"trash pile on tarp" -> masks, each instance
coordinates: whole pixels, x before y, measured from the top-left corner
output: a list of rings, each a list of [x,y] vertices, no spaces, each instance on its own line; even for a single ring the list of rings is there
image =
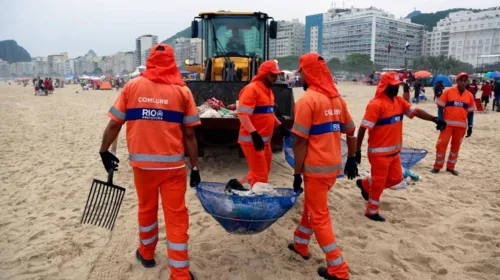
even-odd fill
[[[226,107],[223,102],[215,98],[210,98],[201,105],[197,107],[199,112],[200,118],[237,118],[236,105],[232,104]]]

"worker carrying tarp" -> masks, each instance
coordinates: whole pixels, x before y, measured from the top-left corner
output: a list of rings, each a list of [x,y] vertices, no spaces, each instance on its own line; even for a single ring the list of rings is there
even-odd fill
[[[461,144],[465,134],[467,133],[466,137],[470,137],[472,132],[474,112],[476,108],[473,94],[465,89],[469,76],[467,73],[461,73],[457,75],[457,86],[447,89],[436,102],[438,106],[438,114],[439,118],[444,120],[447,124],[447,128],[441,132],[438,140],[436,144],[436,158],[434,168],[430,171],[437,174],[444,165],[446,150],[451,139],[451,146],[448,159],[446,171],[458,177],[458,173],[455,168]]]
[[[302,175],[304,176],[305,194],[304,208],[302,218],[294,233],[294,243],[289,244],[288,248],[301,256],[305,259],[309,259],[309,242],[314,232],[318,243],[326,254],[327,267],[320,267],[317,274],[326,279],[349,279],[349,268],[336,241],[332,226],[328,204],[328,192],[336,182],[337,175],[342,173],[341,133],[347,134],[348,150],[348,157],[345,169],[348,179],[354,179],[358,174],[355,158],[356,139],[353,135],[355,127],[344,100],[340,96],[324,59],[316,53],[308,53],[300,57],[298,70],[303,78],[304,87],[306,91],[304,95],[295,105],[295,121],[292,131],[296,136],[294,147],[295,170],[293,187],[296,192],[302,192]]]
[[[403,116],[405,115],[410,118],[417,116],[418,118],[436,123],[437,129],[442,130],[446,128],[446,123],[442,120],[429,114],[404,100],[402,97],[398,96],[399,86],[403,83],[402,78],[396,72],[387,72],[382,76],[374,97],[368,104],[358,133],[357,140],[358,141],[356,154],[357,162],[361,163],[361,148],[366,130],[369,130],[368,149],[368,157],[371,167],[371,178],[357,180],[356,184],[361,190],[362,196],[367,202],[365,216],[375,221],[383,222],[386,219],[379,214],[380,200],[383,190],[399,184],[403,178],[401,161],[399,153],[403,145]]]
[[[287,137],[291,134],[277,118],[274,113],[275,99],[271,87],[281,73],[276,62],[272,60],[267,60],[259,67],[257,75],[253,78],[251,82],[240,91],[238,103],[238,117],[241,124],[239,132],[238,142],[246,158],[249,169],[248,173],[244,178],[239,181],[235,179],[230,180],[227,187],[230,189],[244,189],[242,184],[246,183],[252,186],[256,183],[267,183],[271,167],[272,157],[271,141],[275,127],[279,127],[282,136]]]
[[[185,151],[189,157],[192,168],[190,182],[192,188],[201,182],[198,167],[197,144],[193,127],[201,123],[192,94],[186,86],[176,65],[174,53],[171,47],[163,44],[153,46],[151,54],[147,61],[147,70],[139,77],[128,82],[107,114],[111,119],[104,133],[100,154],[106,170],[112,167],[119,160],[107,150],[117,136],[123,124],[127,122],[126,136],[128,147],[130,164],[133,168],[135,182],[138,199],[139,247],[135,254],[144,267],[154,267],[156,263],[154,259],[155,250],[158,240],[158,205],[160,194],[162,203],[167,234],[168,262],[172,280],[194,279],[189,270],[188,245],[188,230],[189,224],[187,208],[185,204],[186,182],[186,165],[184,159]]]

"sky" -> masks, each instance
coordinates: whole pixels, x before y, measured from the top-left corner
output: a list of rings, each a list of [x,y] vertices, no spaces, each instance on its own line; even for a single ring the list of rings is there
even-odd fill
[[[160,42],[189,26],[192,19],[200,12],[207,12],[220,10],[241,11],[259,11],[267,13],[277,20],[289,20],[297,18],[305,23],[305,16],[324,12],[333,5],[339,8],[346,7],[366,8],[374,5],[399,17],[404,17],[415,8],[425,13],[454,8],[487,8],[498,5],[498,0],[398,0],[380,0],[376,1],[364,0],[335,1],[329,0],[239,0],[191,0],[183,1],[161,0],[87,0],[83,1],[61,0],[0,0],[0,40],[14,39],[33,56],[44,56],[66,52],[73,58],[84,54],[91,49],[99,56],[110,55],[119,51],[134,51],[136,38],[144,34],[157,35]]]

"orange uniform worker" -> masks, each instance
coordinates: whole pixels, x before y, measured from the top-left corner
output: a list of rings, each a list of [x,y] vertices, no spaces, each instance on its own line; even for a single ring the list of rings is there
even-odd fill
[[[241,123],[238,140],[246,158],[250,172],[240,181],[234,180],[230,180],[228,184],[229,188],[240,189],[242,183],[247,183],[251,186],[258,182],[267,183],[270,170],[272,158],[271,141],[275,127],[280,127],[281,135],[286,137],[290,135],[289,131],[284,127],[274,114],[275,99],[271,87],[281,72],[276,62],[272,60],[267,60],[260,66],[257,74],[248,85],[243,88],[239,94],[238,107],[238,116]]]
[[[458,172],[454,169],[458,158],[458,155],[462,141],[467,130],[467,137],[471,136],[472,132],[474,112],[476,108],[473,94],[465,89],[465,85],[470,76],[466,73],[460,73],[457,77],[457,86],[446,90],[436,102],[438,106],[438,117],[445,120],[447,124],[447,128],[441,132],[436,145],[436,158],[432,173],[438,173],[444,164],[445,156],[448,145],[451,139],[451,145],[446,171],[458,177]]]
[[[346,164],[345,171],[349,179],[354,179],[358,174],[355,158],[356,139],[353,135],[355,128],[345,102],[339,94],[324,59],[317,53],[309,53],[301,56],[299,61],[300,67],[299,71],[304,79],[305,94],[295,105],[295,121],[292,131],[296,136],[294,147],[295,170],[294,181],[294,189],[297,193],[302,191],[302,174],[304,175],[305,191],[304,209],[301,221],[294,233],[294,243],[289,244],[288,248],[301,256],[305,259],[309,259],[309,242],[313,233],[326,255],[327,267],[318,268],[318,274],[325,279],[349,279],[349,268],[336,241],[332,226],[328,205],[328,192],[336,182],[337,175],[342,173],[341,133],[347,134],[349,156]]]
[[[106,170],[117,167],[118,159],[108,151],[110,145],[116,138],[123,124],[127,122],[126,136],[129,153],[130,164],[133,168],[138,201],[139,245],[136,255],[144,267],[154,267],[156,263],[154,259],[155,250],[158,239],[158,206],[160,193],[166,223],[168,256],[168,262],[172,280],[182,280],[195,279],[189,270],[188,245],[188,233],[189,222],[187,209],[185,205],[186,181],[186,165],[184,159],[185,150],[189,156],[192,168],[190,182],[192,187],[200,183],[197,158],[197,144],[193,127],[201,123],[192,94],[186,86],[176,65],[174,53],[171,47],[164,44],[154,46],[146,64],[147,70],[138,77],[128,82],[107,114],[111,119],[104,133],[100,154]]]
[[[402,141],[403,137],[403,116],[405,115],[410,118],[417,117],[425,120],[432,121],[437,124],[437,129],[441,130],[446,127],[446,123],[438,118],[431,115],[404,100],[402,97],[398,96],[399,85],[403,83],[401,78],[396,72],[388,72],[383,75],[377,88],[375,97],[369,102],[358,133],[357,140],[358,141],[356,154],[357,162],[361,163],[361,148],[365,133],[368,128],[369,132],[368,147],[368,157],[371,167],[371,178],[357,180],[357,185],[361,190],[363,198],[368,201],[367,203],[365,216],[375,221],[386,221],[379,213],[380,198],[384,189],[391,187],[401,182],[403,177],[400,157],[399,153],[403,145]]]

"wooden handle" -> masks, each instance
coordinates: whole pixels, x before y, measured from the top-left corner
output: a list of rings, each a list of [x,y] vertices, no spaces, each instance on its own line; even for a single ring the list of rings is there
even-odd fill
[[[111,152],[116,155],[117,146],[118,136],[117,137],[114,141],[111,146]]]

